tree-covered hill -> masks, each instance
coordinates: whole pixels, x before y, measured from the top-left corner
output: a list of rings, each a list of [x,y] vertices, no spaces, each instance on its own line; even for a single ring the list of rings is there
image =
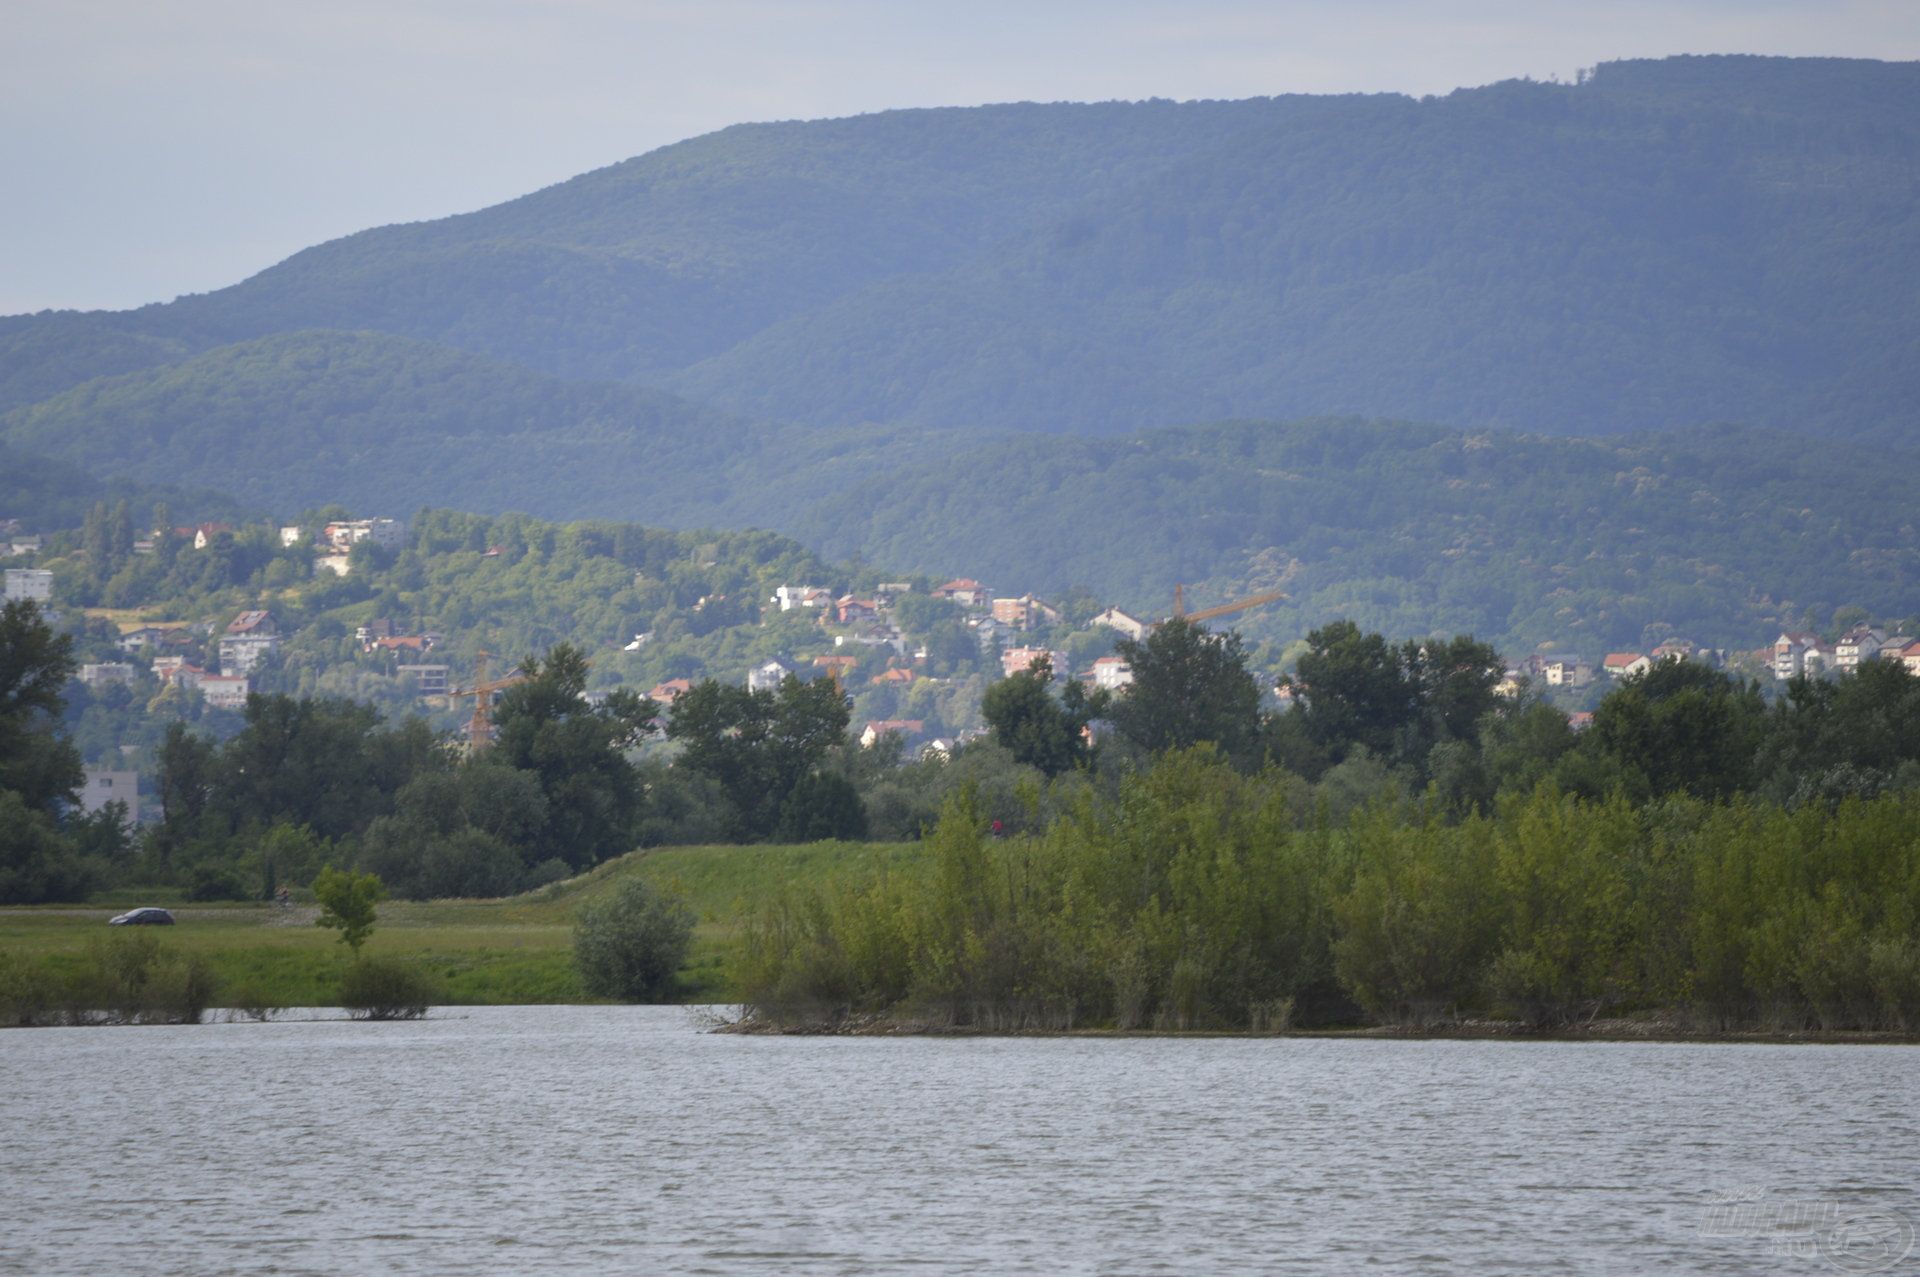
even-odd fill
[[[854,553],[915,570],[964,570],[998,588],[1057,590],[1074,583],[1147,616],[1166,613],[1175,581],[1189,582],[1191,606],[1282,588],[1293,597],[1230,622],[1256,635],[1289,640],[1337,616],[1396,633],[1473,632],[1517,652],[1547,641],[1594,659],[1607,648],[1650,644],[1676,632],[1702,643],[1751,648],[1811,616],[1824,625],[1837,607],[1855,604],[1894,618],[1920,613],[1920,516],[1911,495],[1920,481],[1920,453],[1828,443],[1813,447],[1797,435],[1723,427],[1605,440],[1449,430],[1403,423],[1335,419],[1294,423],[1235,423],[1099,440],[1025,436],[879,476],[792,514],[780,525],[832,556]]]
[[[1608,64],[1577,85],[1507,82],[1436,98],[1291,96],[1236,102],[1012,105],[741,126],[656,151],[490,209],[438,221],[372,230],[310,249],[235,287],[121,314],[44,315],[0,321],[0,406],[24,404],[85,381],[276,333],[315,329],[375,330],[464,349],[561,377],[645,381],[757,417],[821,424],[884,422],[1105,433],[1205,419],[1351,413],[1567,433],[1659,429],[1717,419],[1901,443],[1920,385],[1913,278],[1920,270],[1920,65],[1717,56]]]

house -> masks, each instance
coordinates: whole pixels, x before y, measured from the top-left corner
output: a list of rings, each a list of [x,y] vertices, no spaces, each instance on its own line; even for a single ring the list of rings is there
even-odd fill
[[[51,601],[54,574],[48,569],[7,569],[4,574],[4,602],[20,601],[47,602]]]
[[[1529,684],[1529,676],[1520,669],[1511,669],[1503,672],[1503,676],[1493,689],[1494,694],[1509,699],[1518,697]]]
[[[1109,608],[1092,618],[1091,624],[1114,629],[1130,639],[1137,641],[1144,639],[1152,627],[1147,623],[1117,608]]]
[[[692,684],[690,680],[685,678],[673,678],[657,684],[646,693],[647,697],[665,706],[669,706],[681,695],[691,690]]]
[[[244,709],[250,689],[249,679],[244,676],[202,674],[198,680],[198,686],[208,706],[219,709]]]
[[[411,677],[414,681],[418,695],[427,697],[448,695],[450,688],[450,667],[443,664],[404,664],[396,666],[395,673],[400,676]]]
[[[153,648],[186,645],[194,642],[190,629],[182,627],[141,626],[123,633],[116,643],[120,650],[131,653]]]
[[[1899,657],[1907,671],[1912,674],[1920,677],[1920,641],[1915,641],[1901,649]]]
[[[1808,678],[1813,678],[1836,668],[1837,657],[1835,645],[1817,641],[1807,647],[1802,657],[1802,671]]]
[[[1690,641],[1683,639],[1668,639],[1653,649],[1650,655],[1651,662],[1656,663],[1671,659],[1682,660],[1691,659],[1695,652],[1695,645]]]
[[[969,578],[960,578],[948,582],[932,591],[935,597],[946,599],[968,608],[987,606],[991,597],[989,589],[977,581]]]
[[[813,658],[813,665],[822,670],[837,681],[859,665],[861,659],[852,655],[836,655],[819,655]]]
[[[303,529],[298,526],[281,526],[278,530],[279,541],[283,548],[289,548],[299,543],[303,536]]]
[[[1115,655],[1108,655],[1096,659],[1093,663],[1091,672],[1093,685],[1099,690],[1117,691],[1132,684],[1133,676],[1129,663],[1122,657]]]
[[[244,611],[228,625],[218,644],[218,655],[221,674],[231,677],[247,675],[277,649],[281,640],[270,613],[263,610]]]
[[[140,818],[138,772],[87,768],[84,773],[84,780],[80,795],[80,809],[89,814],[100,812],[111,801],[125,804],[127,822],[137,824]]]
[[[1835,664],[1839,669],[1850,672],[1856,671],[1861,661],[1873,659],[1878,653],[1886,637],[1883,632],[1863,623],[1854,626],[1841,636],[1835,645]]]
[[[848,625],[877,620],[881,611],[876,600],[859,598],[849,595],[836,600],[835,605],[836,616],[840,624]]]
[[[750,691],[776,691],[787,677],[796,674],[795,667],[786,660],[779,658],[773,658],[751,669],[747,676],[747,686]]]
[[[1576,732],[1583,731],[1591,727],[1594,716],[1591,711],[1577,711],[1569,715],[1568,723],[1571,729]]]
[[[904,686],[912,684],[919,676],[910,668],[897,667],[888,669],[873,677],[871,684],[882,686]]]
[[[1595,673],[1590,665],[1578,657],[1568,658],[1548,659],[1541,664],[1539,675],[1548,686],[1582,687],[1590,684]]]
[[[181,655],[157,657],[152,663],[152,672],[162,683],[177,684],[183,688],[190,689],[198,686],[199,679],[204,676],[205,671],[188,663]]]
[[[212,522],[198,525],[191,529],[185,530],[190,533],[194,548],[199,551],[207,548],[220,535],[231,535],[234,530],[232,523]]]
[[[1602,667],[1608,676],[1615,679],[1621,679],[1646,672],[1650,668],[1652,663],[1646,655],[1635,652],[1616,652],[1605,655]]]
[[[1773,651],[1773,672],[1776,680],[1785,681],[1803,673],[1806,652],[1819,643],[1817,635],[1806,632],[1783,632],[1775,641]]]
[[[783,612],[797,609],[830,607],[834,601],[830,592],[820,587],[780,585],[775,591],[773,600]]]
[[[395,635],[373,639],[364,649],[369,652],[408,652],[424,654],[434,646],[433,641],[426,635]]]
[[[909,742],[924,733],[924,720],[874,720],[868,722],[859,739],[862,748],[871,748],[887,735],[896,734]]]
[[[1013,629],[1026,630],[1035,628],[1035,599],[1031,594],[1014,598],[994,598],[991,602],[991,614],[996,621]]]
[[[0,545],[0,555],[9,557],[33,555],[39,553],[43,547],[43,538],[37,535],[30,536],[14,536]]]
[[[1044,659],[1049,663],[1051,673],[1057,673],[1063,676],[1069,667],[1068,658],[1063,654],[1041,647],[1010,647],[1001,652],[1003,676],[1008,677],[1027,671],[1034,661]]]
[[[884,582],[875,586],[873,592],[876,598],[886,604],[890,604],[900,596],[913,592],[912,582]]]
[[[363,651],[370,650],[370,646],[374,640],[393,636],[394,626],[390,618],[383,617],[374,619],[363,625],[356,627],[355,638],[362,646]]]
[[[77,680],[89,688],[97,688],[115,684],[127,684],[132,682],[139,672],[134,665],[120,662],[82,664]]]
[[[382,549],[396,551],[404,547],[406,530],[403,522],[389,518],[373,518],[330,522],[323,528],[320,540],[325,545],[340,553],[349,553],[353,546],[363,541],[369,541]]]

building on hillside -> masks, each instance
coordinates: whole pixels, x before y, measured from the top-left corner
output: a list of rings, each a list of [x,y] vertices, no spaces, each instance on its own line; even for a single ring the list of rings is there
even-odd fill
[[[873,593],[876,598],[884,603],[889,605],[900,596],[914,592],[912,582],[883,582],[874,587]]]
[[[688,678],[673,678],[657,684],[646,693],[647,697],[665,706],[670,706],[681,695],[691,690],[692,684]]]
[[[835,601],[835,611],[838,622],[843,625],[850,625],[877,620],[880,614],[880,606],[876,600],[846,595]]]
[[[190,534],[193,545],[196,550],[204,550],[222,535],[230,536],[234,531],[233,524],[222,522],[211,522],[201,524],[187,530]]]
[[[113,770],[86,768],[80,796],[80,809],[89,814],[97,813],[113,802],[124,803],[126,810],[126,819],[129,824],[137,824],[140,819],[138,773],[130,770]]]
[[[921,677],[913,669],[906,667],[892,667],[872,677],[870,681],[873,686],[909,686]]]
[[[1785,681],[1803,673],[1806,652],[1819,643],[1818,635],[1807,632],[1783,632],[1775,641],[1773,649],[1773,673],[1777,681]]]
[[[1605,655],[1602,668],[1610,678],[1621,679],[1646,672],[1651,666],[1651,662],[1646,655],[1636,652],[1615,652]]]
[[[183,627],[141,626],[123,633],[116,644],[120,650],[131,653],[156,648],[187,645],[193,641],[191,631]]]
[[[1091,624],[1114,629],[1130,639],[1137,641],[1144,639],[1152,628],[1148,623],[1133,616],[1116,607],[1111,607],[1092,618]]]
[[[444,664],[402,664],[395,667],[395,675],[412,678],[418,695],[424,697],[446,696],[450,691],[450,667]]]
[[[1108,655],[1095,659],[1091,671],[1091,681],[1098,690],[1118,691],[1130,685],[1134,677],[1129,664],[1124,658],[1116,655]]]
[[[787,677],[797,673],[794,665],[785,659],[776,657],[761,663],[748,672],[746,683],[750,691],[777,691]]]
[[[1066,677],[1069,667],[1068,659],[1064,654],[1042,647],[1023,647],[1004,648],[1000,655],[1003,677],[1008,677],[1027,671],[1034,661],[1045,659],[1050,667],[1050,676]]]
[[[13,536],[0,542],[0,557],[23,557],[37,554],[43,549],[43,537],[36,535],[29,536]]]
[[[798,586],[782,585],[775,589],[773,600],[782,612],[798,609],[830,607],[834,598],[829,591],[820,587],[807,585]]]
[[[207,705],[213,708],[235,710],[244,708],[250,691],[250,680],[244,676],[201,674],[198,679],[198,687]]]
[[[27,601],[39,603],[51,602],[54,574],[48,569],[6,569],[4,575],[4,602]]]
[[[244,611],[228,625],[218,644],[218,660],[222,675],[232,677],[248,675],[264,660],[276,651],[281,641],[276,625],[269,612],[262,610]]]
[[[995,620],[1012,629],[1024,631],[1035,627],[1034,599],[1032,595],[1012,598],[994,598],[991,603],[991,614]]]
[[[1802,671],[1808,678],[1814,678],[1831,671],[1837,667],[1837,657],[1835,645],[1817,641],[1807,647],[1802,657]]]
[[[1861,662],[1876,657],[1886,637],[1883,632],[1863,623],[1850,628],[1835,644],[1835,665],[1841,670],[1851,672],[1856,671]]]
[[[947,582],[931,592],[936,597],[947,599],[963,607],[972,608],[989,606],[991,593],[984,585],[970,578],[960,578]]]
[[[860,665],[860,658],[850,654],[817,655],[812,660],[813,665],[838,682],[842,680]]]
[[[1900,648],[1898,658],[1910,674],[1920,676],[1920,641],[1916,641]]]
[[[1656,646],[1649,655],[1651,662],[1656,664],[1662,661],[1672,659],[1682,660],[1693,659],[1697,648],[1691,641],[1678,638],[1671,638]]]
[[[1542,664],[1540,676],[1548,686],[1583,687],[1591,683],[1595,674],[1591,665],[1578,657],[1548,659]]]
[[[868,722],[859,739],[862,748],[871,748],[887,735],[899,735],[908,745],[924,734],[924,720],[873,720]]]
[[[1570,728],[1576,732],[1585,730],[1591,727],[1594,716],[1591,711],[1577,711],[1569,715],[1568,723]]]
[[[135,666],[122,662],[84,663],[78,675],[78,681],[91,690],[115,684],[129,684],[137,677],[138,671]]]
[[[385,550],[398,551],[404,547],[406,536],[406,525],[401,521],[389,518],[375,518],[329,522],[324,526],[320,539],[323,544],[342,554],[350,552],[354,545],[366,540]]]

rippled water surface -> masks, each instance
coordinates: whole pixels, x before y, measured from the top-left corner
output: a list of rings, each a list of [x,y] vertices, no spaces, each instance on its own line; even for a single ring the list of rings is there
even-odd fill
[[[745,1037],[704,1033],[678,1008],[455,1008],[417,1024],[297,1023],[0,1032],[0,1210],[7,1218],[0,1270],[25,1272],[350,1273],[1448,1272],[1803,1273],[1916,1270],[1913,1255],[1889,1270],[1884,1262],[1920,1212],[1920,1048],[1202,1039],[886,1039]]]

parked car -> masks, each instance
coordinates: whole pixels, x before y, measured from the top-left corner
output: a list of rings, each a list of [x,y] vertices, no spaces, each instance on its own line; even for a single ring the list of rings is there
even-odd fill
[[[109,925],[175,925],[175,919],[168,909],[155,907],[142,907],[109,919]]]

